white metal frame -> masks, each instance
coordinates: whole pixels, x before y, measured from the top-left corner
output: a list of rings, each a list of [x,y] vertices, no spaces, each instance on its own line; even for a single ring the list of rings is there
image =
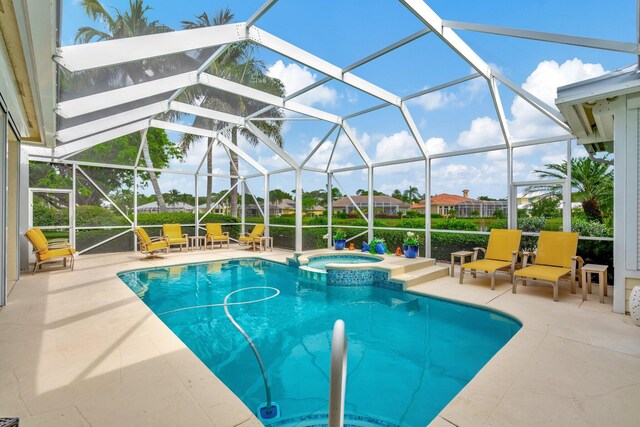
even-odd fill
[[[638,42],[622,42],[443,20],[423,0],[400,0],[401,4],[424,24],[424,28],[344,67],[340,67],[299,48],[257,26],[257,22],[276,4],[278,0],[266,0],[246,22],[65,47],[55,50],[54,61],[71,71],[85,70],[197,49],[220,46],[197,70],[54,104],[48,86],[31,85],[47,89],[38,99],[44,105],[48,100],[58,116],[70,118],[164,93],[172,92],[167,99],[59,130],[55,135],[58,145],[52,140],[54,123],[53,117],[45,117],[43,132],[49,147],[27,146],[31,160],[60,162],[73,165],[75,186],[76,171],[85,165],[133,170],[137,181],[138,171],[148,170],[195,175],[195,189],[198,196],[198,177],[208,175],[201,172],[207,153],[203,157],[196,172],[139,167],[141,144],[135,164],[127,166],[71,160],[74,155],[111,139],[154,127],[211,138],[224,146],[227,154],[231,151],[258,172],[244,176],[236,172],[242,195],[242,213],[247,179],[260,176],[264,177],[264,222],[269,233],[269,202],[270,176],[293,170],[297,195],[302,189],[301,175],[303,170],[326,174],[329,194],[334,183],[339,186],[335,173],[368,169],[368,215],[357,209],[368,223],[368,235],[373,236],[373,185],[376,167],[423,161],[425,169],[425,192],[431,194],[431,159],[506,149],[508,174],[507,188],[510,196],[509,227],[515,226],[514,187],[521,184],[513,182],[513,148],[571,139],[570,130],[559,112],[511,81],[486,62],[459,37],[455,30],[472,31],[640,55],[640,46]],[[486,81],[503,137],[503,144],[445,153],[431,153],[412,116],[407,102],[412,99],[475,79],[482,78]],[[401,97],[353,74],[357,68],[422,37],[437,37],[475,70],[471,74]],[[285,97],[278,97],[207,73],[206,69],[229,45],[248,40],[322,73],[325,77]],[[419,157],[374,163],[369,157],[349,125],[347,120],[387,107],[398,109],[420,151]],[[275,108],[292,111],[302,117],[287,117],[277,120],[321,120],[332,124],[330,130],[302,161],[298,161],[263,134],[253,122],[273,119],[260,116]],[[551,120],[567,134],[559,137],[513,143],[498,87],[498,83],[527,102]],[[380,104],[343,117],[294,101],[301,95],[333,80],[343,83],[381,100]],[[197,83],[266,103],[268,107],[244,117],[175,101],[178,95],[186,88]],[[251,154],[234,145],[225,134],[227,129],[237,126],[245,128],[287,163],[289,167],[278,170],[268,170]],[[221,131],[213,131],[158,120],[156,116],[169,110],[212,119],[229,126]],[[339,137],[344,133],[364,164],[341,168],[331,166]],[[56,68],[45,54],[29,60],[31,82]],[[306,165],[335,132],[332,152],[325,168],[314,168]],[[296,197],[296,229],[295,250],[302,249],[302,206],[300,197]],[[28,36],[39,31],[34,24],[24,31],[23,44],[32,40],[41,52],[47,44]],[[20,19],[35,23],[37,18],[31,9],[17,4],[16,9]],[[430,239],[430,200],[427,196],[425,211],[425,236]],[[137,225],[137,197],[134,197],[134,219],[131,226]],[[332,229],[332,203],[329,201],[329,234]],[[570,186],[564,182],[564,198],[570,197]],[[570,224],[570,217],[564,216],[564,229]],[[221,174],[208,174],[215,177],[228,178],[232,176]],[[196,230],[202,216],[196,213]],[[109,196],[99,189],[108,201]]]

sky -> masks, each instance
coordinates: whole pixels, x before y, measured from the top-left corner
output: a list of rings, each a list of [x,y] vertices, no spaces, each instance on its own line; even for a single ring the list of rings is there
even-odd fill
[[[319,2],[280,0],[257,22],[257,26],[340,67],[344,67],[425,27],[398,1],[330,0]],[[632,42],[636,38],[635,0],[615,0],[616,7],[606,6],[599,0],[576,0],[527,2],[503,0],[483,1],[439,0],[426,2],[442,19]],[[484,60],[510,79],[552,106],[557,87],[597,76],[633,63],[636,59],[632,55],[461,31],[456,33]],[[492,99],[485,79],[476,79],[410,100],[409,110],[431,155],[504,143]],[[351,72],[398,96],[405,96],[471,74],[472,68],[434,35],[428,34]],[[470,196],[507,197],[506,151],[500,151],[432,160],[431,194],[449,193],[462,195],[462,189],[470,189]],[[397,107],[386,108],[348,120],[359,142],[374,162],[419,156],[420,151]],[[228,6],[234,13],[236,22],[246,21],[260,6],[262,1],[181,0],[179,9],[170,0],[147,0],[150,17],[179,31],[182,20],[191,20],[203,11],[212,14]],[[498,86],[513,141],[522,141],[564,134],[562,130],[504,86]],[[380,100],[340,82],[332,81],[296,98],[297,102],[343,116],[377,105]],[[264,63],[267,74],[282,81],[288,94],[325,77],[322,73],[261,47],[257,55]],[[517,148],[514,153],[514,181],[528,181],[536,178],[535,170],[566,158],[566,142]],[[285,148],[296,160],[302,161],[332,127],[327,122],[287,121],[283,128]],[[425,168],[423,161],[399,166],[376,168],[374,188],[387,194],[413,186],[424,192]],[[331,168],[349,167],[363,163],[344,134],[334,132],[309,161],[308,166],[325,169],[332,152]],[[63,45],[73,44],[77,28],[86,25],[101,27],[86,16],[77,0],[64,0],[61,39]],[[262,143],[254,148],[243,141],[239,144],[270,171],[283,168],[287,165]],[[366,171],[336,173],[334,183],[349,194],[367,186]],[[194,193],[194,176],[163,173],[160,180],[163,192],[175,188],[182,192]],[[206,141],[198,141],[188,153],[184,162],[172,162],[171,169],[195,171],[205,153]],[[307,191],[326,187],[325,174],[304,172],[303,189]],[[290,192],[294,187],[294,173],[273,175],[270,185]],[[214,173],[228,173],[228,161],[222,147],[214,147]],[[102,0],[108,10],[128,8],[128,0]],[[249,179],[249,190],[262,197],[263,178]],[[214,191],[228,188],[228,179],[214,179]],[[242,163],[241,174],[253,174],[256,170]],[[583,156],[587,152],[573,144],[574,156]],[[204,188],[206,180],[199,177],[198,186]],[[177,140],[180,135],[169,133],[171,140]]]

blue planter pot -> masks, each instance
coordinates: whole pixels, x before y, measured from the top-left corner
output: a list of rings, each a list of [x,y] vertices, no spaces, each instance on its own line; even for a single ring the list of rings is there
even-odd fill
[[[403,245],[403,250],[405,257],[410,258],[416,258],[419,252],[419,246],[415,245]]]
[[[386,248],[384,244],[382,243],[377,243],[375,246],[375,250],[377,254],[385,254],[386,252]]]
[[[337,250],[342,250],[345,248],[346,240],[347,239],[334,239],[334,248]]]

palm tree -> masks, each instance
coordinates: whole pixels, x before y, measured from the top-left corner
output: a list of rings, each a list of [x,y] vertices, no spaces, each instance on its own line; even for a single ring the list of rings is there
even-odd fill
[[[145,35],[173,31],[168,27],[155,20],[151,22],[146,14],[152,7],[144,5],[144,0],[129,0],[129,10],[121,11],[115,8],[112,16],[98,0],[82,0],[80,4],[84,11],[93,21],[100,22],[107,28],[103,31],[89,26],[80,27],[76,32],[75,43],[88,43],[92,41],[101,41]],[[108,84],[119,83],[119,86],[140,83],[149,79],[149,72],[155,74],[174,66],[175,58],[171,57],[157,58],[123,64],[102,70],[82,73],[77,77],[84,83],[106,79]],[[166,211],[166,205],[158,181],[156,173],[151,170],[148,172],[156,197],[160,211]],[[143,147],[143,158],[147,167],[153,168],[145,131],[141,131],[141,136]],[[62,76],[68,81],[75,79],[75,76]]]
[[[409,187],[403,194],[403,201],[410,203],[413,202],[419,201],[421,196],[417,187],[410,186]]]
[[[580,202],[587,219],[603,223],[603,218],[602,210],[610,212],[613,203],[613,172],[609,164],[593,161],[589,156],[571,159],[571,184],[573,189],[572,200]],[[557,164],[545,164],[545,170],[534,170],[540,179],[567,179],[567,161]],[[542,191],[560,198],[562,192],[558,185],[549,185],[541,184],[528,187],[525,192]]]
[[[267,76],[263,62],[255,59],[256,45],[247,41],[229,46],[222,55],[209,65],[205,72],[282,97],[285,93],[284,86],[281,81]],[[203,107],[242,116],[246,116],[264,107],[262,103],[216,89],[197,86],[187,89],[181,97],[189,103]],[[205,12],[197,16],[195,21],[182,21],[183,29],[192,29],[227,24],[233,20],[234,15],[227,7],[212,18]],[[284,145],[281,133],[282,121],[259,121],[254,124],[279,146]],[[236,126],[231,129],[231,143],[237,146],[239,133],[251,144],[255,146],[260,142],[255,135],[241,127]],[[209,119],[198,117],[193,120],[193,126],[216,130],[222,129],[227,123]],[[232,216],[237,216],[238,193],[235,187],[238,178],[230,178],[230,185],[233,189],[230,194],[230,212]],[[239,168],[237,154],[230,152],[229,175],[238,175]],[[195,138],[185,134],[180,142],[184,152],[189,149]],[[210,204],[210,198],[212,177],[207,175],[207,210]],[[285,114],[277,108],[266,113],[271,117],[280,118]],[[207,158],[208,174],[212,172],[212,156],[210,150]]]

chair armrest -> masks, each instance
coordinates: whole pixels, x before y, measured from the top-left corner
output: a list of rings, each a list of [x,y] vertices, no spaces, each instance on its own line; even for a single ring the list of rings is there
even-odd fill
[[[532,265],[534,261],[535,263],[535,252],[529,251],[523,251],[521,252],[522,258],[522,268],[525,268],[529,263],[529,258],[531,258],[533,262],[531,263]]]
[[[222,234],[227,236],[228,238],[229,236],[229,232],[223,232]]]
[[[474,247],[473,250],[472,261],[476,261],[478,256],[478,254],[480,251],[484,254],[486,254],[486,248],[480,247]]]
[[[182,237],[186,239],[190,236],[186,233],[185,233],[181,235],[183,236]]]
[[[512,276],[515,271],[516,266],[518,265],[518,260],[521,256],[522,255],[520,251],[514,251],[512,252],[511,271]]]
[[[584,261],[582,257],[578,256],[573,256],[571,257],[572,261],[571,270],[572,280],[576,280],[577,279],[579,284],[582,284],[581,270],[582,270],[584,263]],[[576,265],[577,263],[577,267],[576,269]]]
[[[150,237],[150,242],[167,241],[168,241],[168,238],[164,236],[160,236],[158,237]]]

